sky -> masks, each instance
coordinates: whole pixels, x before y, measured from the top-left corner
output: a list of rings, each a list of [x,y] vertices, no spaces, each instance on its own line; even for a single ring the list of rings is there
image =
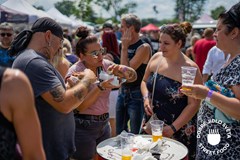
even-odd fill
[[[165,19],[169,19],[173,18],[175,11],[174,13],[175,1],[177,0],[123,0],[123,4],[125,2],[131,2],[133,1],[137,3],[138,7],[136,8],[134,13],[142,19],[145,18],[156,18],[159,20]],[[206,13],[210,15],[210,11],[222,5],[223,6],[227,9],[228,9],[233,5],[240,1],[240,0],[207,0],[207,1],[204,7],[204,13]],[[28,1],[37,6],[43,6],[45,10],[47,10],[54,6],[54,3],[58,2],[63,0],[28,0]],[[110,14],[101,9],[97,6],[94,6],[95,11],[100,15],[101,15],[105,18],[111,17],[110,16]],[[158,14],[155,14],[152,8],[155,4],[156,5],[159,12]]]

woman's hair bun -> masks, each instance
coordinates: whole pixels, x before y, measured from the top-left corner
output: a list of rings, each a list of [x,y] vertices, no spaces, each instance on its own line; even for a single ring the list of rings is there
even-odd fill
[[[187,34],[191,32],[192,30],[192,26],[190,22],[185,22],[187,21],[180,23],[180,26],[183,30],[185,34]]]
[[[86,26],[80,26],[76,31],[76,36],[80,38],[80,39],[84,39],[89,35],[90,31]]]

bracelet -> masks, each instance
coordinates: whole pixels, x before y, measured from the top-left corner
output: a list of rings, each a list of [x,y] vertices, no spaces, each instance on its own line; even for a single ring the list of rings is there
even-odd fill
[[[148,94],[144,96],[143,95],[143,100],[145,100],[149,98]]]
[[[210,102],[213,92],[213,90],[209,90],[206,98],[204,99],[208,102]]]
[[[98,84],[97,82],[97,87],[102,91],[103,91],[107,89],[105,88],[101,85],[101,82],[99,82]]]
[[[171,124],[170,126],[174,133],[178,132],[177,131],[175,127]]]

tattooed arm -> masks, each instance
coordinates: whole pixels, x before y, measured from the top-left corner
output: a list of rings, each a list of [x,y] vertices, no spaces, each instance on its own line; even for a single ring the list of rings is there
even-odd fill
[[[123,78],[124,78],[129,82],[133,82],[137,79],[137,75],[136,71],[132,68],[124,65],[112,64],[112,65],[108,67],[108,72],[109,72],[115,75],[116,76]]]
[[[42,97],[52,106],[57,110],[60,112],[64,113],[68,113],[72,111],[72,110],[76,108],[81,104],[88,92],[88,89],[91,84],[96,81],[96,77],[94,73],[92,71],[88,70],[87,70],[83,72],[85,74],[81,81],[70,89],[65,90],[62,85],[59,85],[52,89],[42,94]]]

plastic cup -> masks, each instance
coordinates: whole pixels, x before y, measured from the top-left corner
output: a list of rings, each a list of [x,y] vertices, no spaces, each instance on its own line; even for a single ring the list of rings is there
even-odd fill
[[[152,141],[154,142],[158,141],[158,139],[162,140],[162,134],[164,123],[163,121],[159,120],[154,120],[150,122],[151,126],[152,136]]]
[[[133,151],[132,150],[133,146],[133,142],[134,134],[128,133],[124,134],[122,134],[121,137],[121,144],[122,156],[122,160],[131,160],[132,158]]]
[[[197,69],[196,67],[184,66],[181,67],[182,79],[182,85],[186,86],[193,85],[194,83],[195,78]],[[188,90],[187,88],[183,87],[182,89],[184,90]]]

